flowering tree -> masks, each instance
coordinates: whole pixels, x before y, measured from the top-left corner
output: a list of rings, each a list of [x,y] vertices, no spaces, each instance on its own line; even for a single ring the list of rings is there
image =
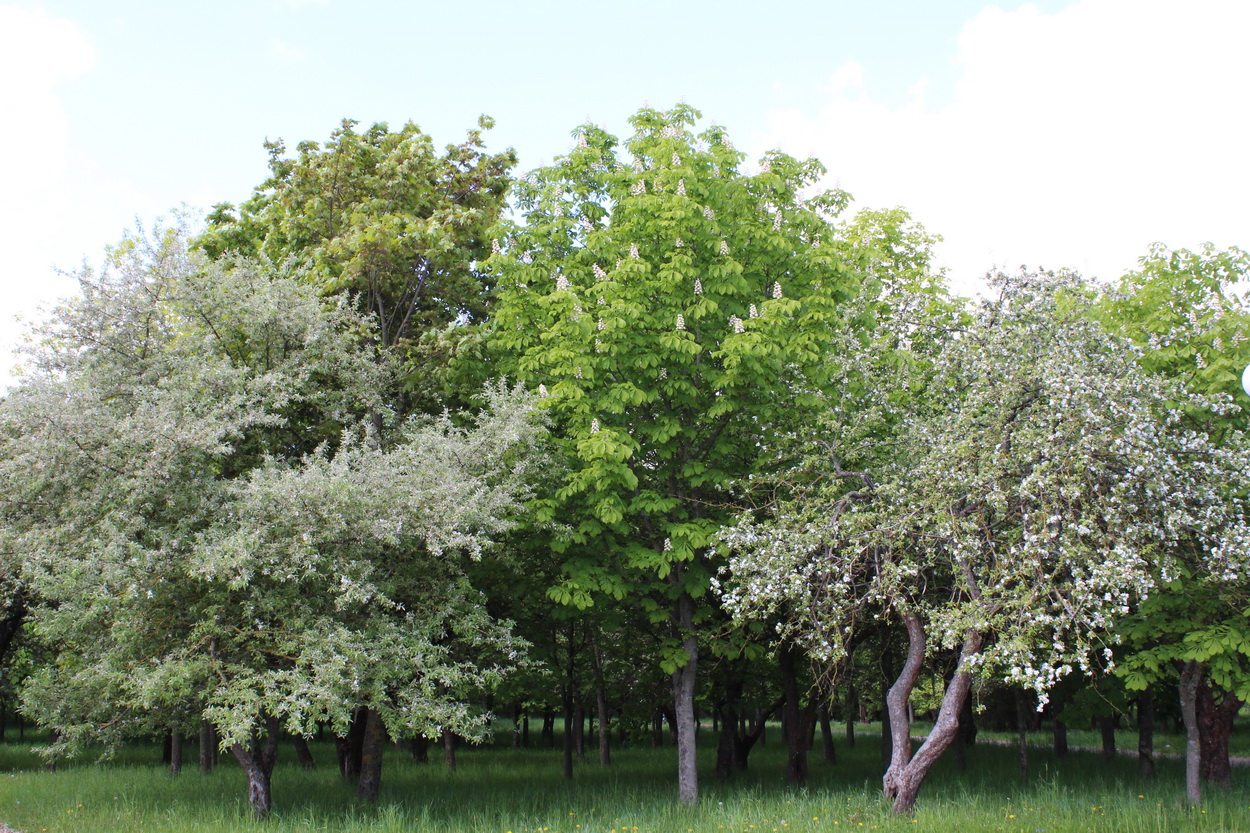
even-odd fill
[[[1134,352],[1093,323],[1076,278],[1026,275],[998,280],[999,296],[978,309],[972,321],[947,340],[931,371],[931,381],[916,410],[881,439],[890,451],[877,455],[877,468],[858,472],[851,491],[837,469],[827,490],[807,494],[766,523],[743,522],[724,537],[736,552],[731,560],[734,582],[726,589],[726,605],[740,617],[786,609],[794,631],[823,659],[837,661],[862,618],[886,618],[904,626],[908,646],[906,662],[886,697],[894,743],[883,786],[897,813],[911,810],[926,772],[955,737],[959,713],[976,673],[997,675],[1035,688],[1043,700],[1052,683],[1076,669],[1088,670],[1092,651],[1106,651],[1112,623],[1152,589],[1156,573],[1175,575],[1180,566],[1173,554],[1184,547],[1201,552],[1224,572],[1240,574],[1250,538],[1236,486],[1244,478],[1246,450],[1215,447],[1204,434],[1188,431],[1172,402],[1181,395],[1139,369]],[[932,732],[913,754],[906,705],[928,653],[938,647],[960,653]]]
[[[456,427],[449,418],[396,425],[385,449],[361,417],[377,409],[382,368],[358,347],[359,318],[343,306],[326,307],[313,291],[253,263],[208,263],[186,251],[185,235],[173,229],[150,240],[132,237],[116,251],[108,275],[82,275],[83,298],[59,310],[34,352],[32,370],[0,410],[0,475],[5,549],[24,553],[26,581],[43,602],[31,613],[37,632],[59,651],[58,661],[35,675],[24,694],[26,708],[58,733],[57,751],[73,751],[92,741],[115,742],[128,733],[206,716],[246,771],[250,803],[259,816],[270,811],[270,778],[279,728],[306,735],[320,721],[342,730],[356,705],[368,705],[376,734],[383,723],[397,734],[447,727],[472,736],[483,724],[457,697],[466,688],[496,681],[518,662],[520,648],[505,625],[489,618],[454,556],[478,554],[519,512],[538,426],[524,393],[496,387],[486,391],[488,407],[471,427]]]
[[[711,538],[728,517],[729,489],[741,478],[774,465],[773,430],[813,408],[837,363],[837,348],[849,328],[843,303],[854,296],[860,279],[841,263],[830,222],[847,198],[836,191],[804,200],[799,195],[822,172],[818,164],[771,152],[755,176],[739,172],[741,157],[718,126],[694,135],[698,112],[684,105],[667,112],[644,109],[631,118],[636,131],[619,154],[616,139],[593,125],[576,130],[577,148],[552,166],[535,171],[515,188],[525,226],[503,230],[489,264],[501,287],[491,336],[500,369],[541,391],[571,462],[567,478],[543,511],[568,525],[555,544],[566,554],[562,580],[549,593],[558,602],[586,607],[599,598],[630,599],[672,626],[662,665],[671,674],[677,715],[680,796],[689,803],[697,797],[693,701],[709,579],[716,566]]]

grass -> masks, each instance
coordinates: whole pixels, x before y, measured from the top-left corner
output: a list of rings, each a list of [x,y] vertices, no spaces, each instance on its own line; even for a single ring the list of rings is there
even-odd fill
[[[23,833],[135,831],[139,833],[249,831],[301,831],[495,833],[800,833],[848,830],[1061,833],[1069,831],[1250,831],[1250,791],[1240,770],[1232,792],[1210,791],[1202,809],[1190,812],[1183,807],[1181,762],[1162,760],[1154,781],[1140,781],[1131,757],[1106,767],[1096,753],[1073,753],[1060,761],[1044,748],[1031,751],[1031,780],[1020,784],[1015,748],[980,745],[970,752],[967,772],[956,772],[952,760],[940,761],[922,791],[914,818],[893,819],[880,797],[878,739],[861,730],[857,746],[848,749],[839,737],[839,763],[829,766],[813,755],[811,784],[801,791],[785,787],[780,778],[784,752],[774,730],[772,743],[752,754],[751,769],[726,786],[714,782],[711,732],[704,731],[700,803],[689,809],[675,801],[674,750],[639,747],[614,751],[616,763],[608,769],[597,765],[591,752],[570,785],[561,780],[558,749],[461,748],[457,772],[447,772],[433,748],[431,764],[421,765],[392,749],[388,751],[380,801],[374,808],[356,802],[353,786],[338,778],[331,744],[313,744],[320,770],[300,771],[289,746],[284,748],[274,777],[274,817],[254,822],[244,800],[242,772],[225,755],[215,772],[202,775],[194,765],[195,744],[188,747],[188,769],[175,778],[160,766],[158,746],[135,745],[107,767],[73,762],[48,772],[27,744],[11,739],[0,747],[0,819]]]

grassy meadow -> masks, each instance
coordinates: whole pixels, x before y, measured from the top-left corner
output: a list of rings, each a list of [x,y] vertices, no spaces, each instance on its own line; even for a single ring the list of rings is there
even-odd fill
[[[32,737],[21,743],[12,732],[0,748],[0,821],[23,833],[127,831],[133,833],[221,833],[225,831],[303,831],[485,833],[797,833],[841,830],[1060,833],[1067,831],[1223,831],[1250,831],[1250,770],[1236,770],[1233,791],[1208,790],[1206,804],[1196,812],[1184,808],[1181,761],[1161,760],[1154,780],[1141,781],[1131,755],[1108,767],[1095,752],[1073,752],[1061,761],[1040,745],[1030,752],[1030,780],[1020,782],[1017,749],[981,742],[969,752],[967,772],[956,772],[953,757],[940,762],[922,791],[914,818],[892,818],[879,793],[880,740],[863,726],[853,748],[839,734],[837,764],[824,764],[817,743],[807,789],[787,788],[781,778],[784,751],[775,726],[768,745],[753,752],[750,769],[725,786],[714,781],[713,732],[702,731],[701,799],[695,807],[684,808],[675,800],[674,749],[643,746],[614,750],[614,766],[602,768],[590,748],[571,785],[561,779],[559,748],[510,749],[506,731],[492,745],[460,748],[455,773],[443,767],[440,750],[431,747],[430,764],[416,764],[408,754],[389,748],[379,804],[367,807],[355,799],[354,786],[339,779],[330,742],[311,744],[320,768],[309,772],[299,769],[291,746],[283,746],[274,776],[274,814],[263,822],[252,820],[244,797],[242,772],[226,754],[212,774],[198,771],[195,744],[190,742],[183,774],[172,777],[160,763],[159,745],[133,745],[107,765],[71,761],[50,772],[31,750]],[[1247,726],[1239,726],[1234,754],[1246,745]],[[1178,747],[1179,737],[1161,736],[1157,745]],[[1131,733],[1124,733],[1121,748],[1136,746]],[[1074,732],[1074,745],[1087,740]]]

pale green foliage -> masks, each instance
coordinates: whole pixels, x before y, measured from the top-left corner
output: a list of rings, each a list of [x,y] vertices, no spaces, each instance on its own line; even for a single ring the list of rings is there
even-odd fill
[[[1182,547],[1199,549],[1226,576],[1244,576],[1250,539],[1239,488],[1250,460],[1245,447],[1214,447],[1205,435],[1188,431],[1173,403],[1185,395],[1140,370],[1135,352],[1091,321],[1080,283],[1073,277],[1027,275],[997,280],[998,298],[983,304],[958,337],[948,339],[931,369],[932,382],[915,412],[879,441],[889,449],[876,455],[870,482],[852,499],[838,490],[806,496],[768,523],[743,523],[724,537],[736,551],[725,603],[739,617],[786,609],[819,656],[841,657],[857,617],[919,612],[934,643],[952,649],[971,631],[986,635],[984,647],[971,663],[1044,691],[1059,677],[1088,663],[1116,618],[1153,587],[1155,569],[1175,573],[1171,553]],[[1210,397],[1197,405],[1218,411],[1232,404]]]
[[[24,695],[28,710],[61,733],[62,748],[207,716],[217,724],[224,744],[243,742],[271,716],[304,733],[320,719],[342,728],[355,705],[373,705],[396,732],[448,726],[471,736],[481,727],[458,695],[498,678],[521,659],[522,645],[488,615],[458,566],[458,554],[477,555],[519,513],[542,427],[523,392],[496,385],[486,391],[487,408],[472,426],[458,426],[450,417],[396,426],[385,449],[360,418],[379,407],[383,368],[358,345],[359,318],[343,306],[326,306],[313,291],[254,263],[209,263],[187,251],[181,229],[126,240],[105,276],[82,275],[84,298],[59,310],[34,350],[34,370],[0,409],[4,549],[23,553],[28,583],[45,602],[33,613],[36,632],[59,651],[59,661],[35,676]]]

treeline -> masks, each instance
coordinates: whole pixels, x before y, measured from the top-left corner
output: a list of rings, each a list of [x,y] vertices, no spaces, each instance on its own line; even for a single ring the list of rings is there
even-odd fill
[[[5,607],[0,636],[6,695],[55,736],[50,756],[113,748],[130,737],[199,735],[239,760],[256,814],[267,814],[278,737],[334,734],[343,774],[376,799],[386,739],[412,742],[415,755],[485,735],[490,713],[511,715],[520,744],[532,717],[547,735],[563,716],[567,777],[583,753],[588,716],[606,765],[614,742],[674,734],[680,799],[698,798],[695,729],[710,715],[718,733],[717,776],[743,769],[768,717],[783,721],[788,782],[802,784],[817,729],[832,757],[832,722],[881,714],[885,795],[906,813],[935,759],[974,738],[977,709],[1008,709],[1021,728],[1045,712],[1055,724],[1111,718],[1134,702],[1147,763],[1154,708],[1173,701],[1190,738],[1187,797],[1200,800],[1200,773],[1227,784],[1231,718],[1250,694],[1246,413],[1237,383],[1250,358],[1247,309],[1234,286],[1250,269],[1243,251],[1151,249],[1134,272],[1101,285],[1071,273],[992,275],[986,300],[954,298],[931,261],[935,239],[900,209],[850,211],[848,193],[816,190],[824,168],[772,151],[750,172],[720,126],[697,132],[699,114],[687,106],[636,113],[628,140],[582,125],[566,157],[514,179],[515,155],[485,150],[486,119],[462,143],[440,150],[416,127],[342,125],[326,143],[270,144],[270,176],[243,205],[217,205],[201,229],[184,220],[124,238],[101,271],[80,273],[81,293],[31,334],[18,385],[0,403],[0,529]],[[918,710],[936,722],[917,749],[910,724]]]

